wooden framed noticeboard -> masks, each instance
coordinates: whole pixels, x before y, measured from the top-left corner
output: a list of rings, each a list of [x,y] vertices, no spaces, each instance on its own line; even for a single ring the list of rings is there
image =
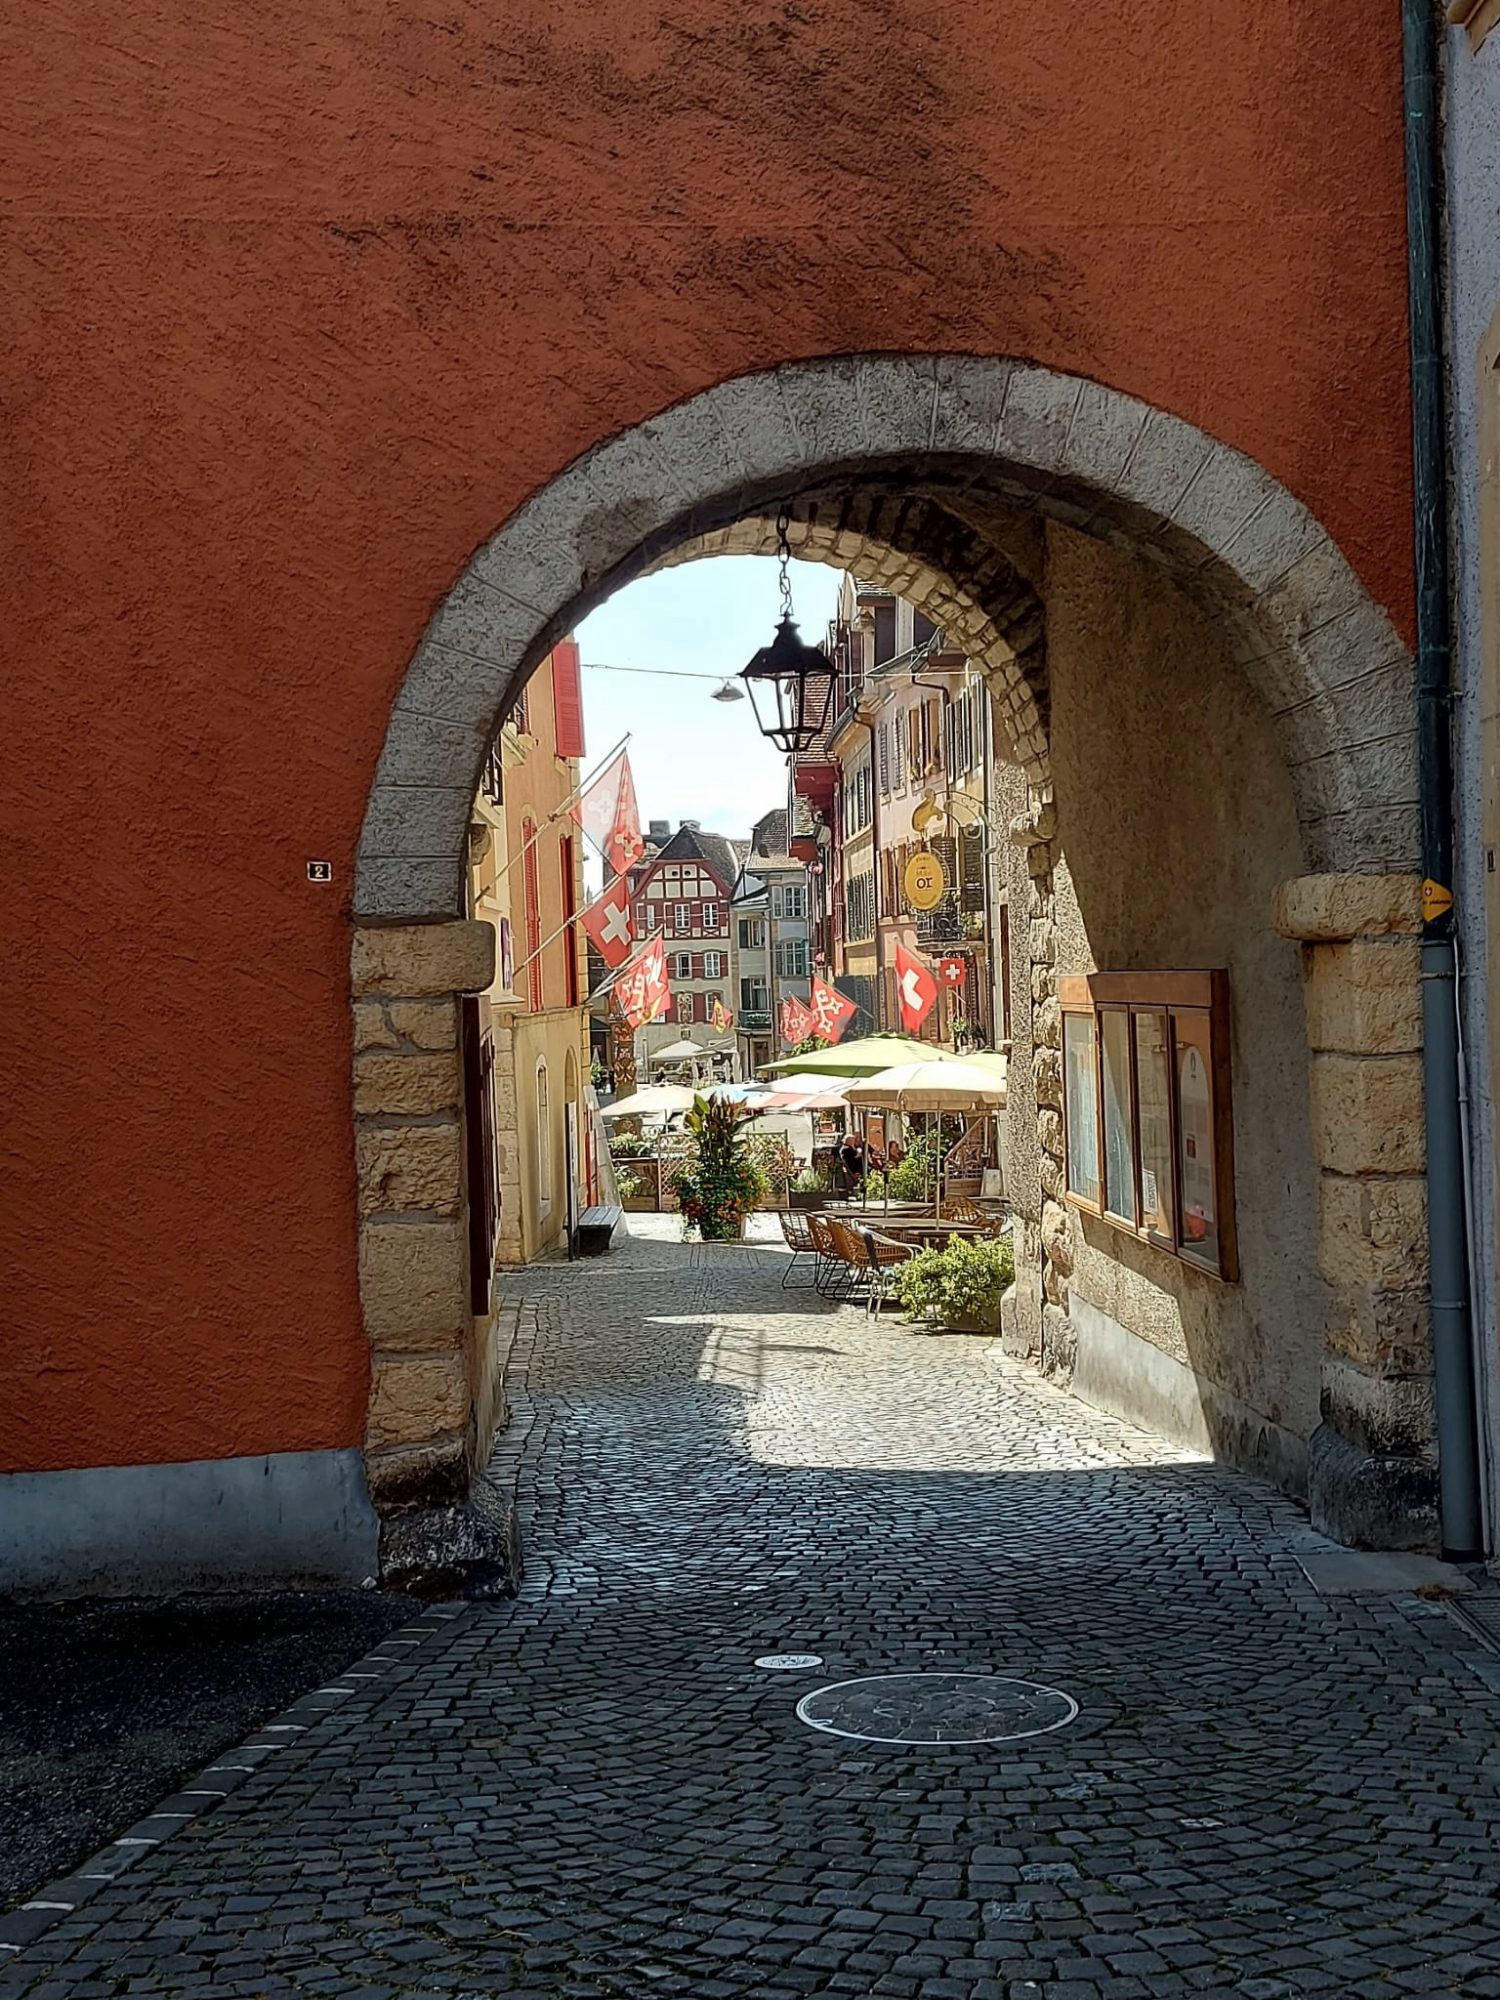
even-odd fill
[[[1228,975],[1222,969],[1197,972],[1100,973],[1060,979],[1066,1199],[1073,1205],[1229,1282],[1238,1278],[1234,1209]]]

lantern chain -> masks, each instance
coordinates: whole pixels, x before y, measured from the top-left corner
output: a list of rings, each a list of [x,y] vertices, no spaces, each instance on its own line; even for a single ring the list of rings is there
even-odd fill
[[[784,503],[778,514],[776,525],[778,556],[780,567],[779,577],[781,612],[783,620],[790,621],[793,616],[793,605],[789,571],[791,553],[789,543],[790,511]]]

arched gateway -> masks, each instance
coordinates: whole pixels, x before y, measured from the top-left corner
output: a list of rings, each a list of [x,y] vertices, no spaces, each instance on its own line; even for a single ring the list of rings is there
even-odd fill
[[[390,1161],[432,1144],[430,1119],[460,1115],[452,1037],[392,1032],[401,1002],[445,1009],[490,978],[492,940],[463,918],[470,805],[490,739],[531,671],[590,608],[646,570],[702,553],[767,547],[776,507],[790,504],[796,552],[850,567],[914,600],[982,666],[1018,773],[996,838],[1014,872],[1011,1163],[1022,1219],[1009,1340],[1094,1398],[1177,1430],[1310,1495],[1317,1520],[1348,1539],[1424,1547],[1434,1536],[1417,950],[1415,729],[1411,663],[1401,640],[1316,519],[1259,466],[1175,417],[1091,382],[1008,359],[877,354],[799,363],[722,383],[588,452],[529,500],[475,556],[434,617],[398,694],[363,825],[355,890],[356,1113],[360,1142]],[[1234,1284],[1176,1264],[1065,1200],[1058,989],[1077,973],[1231,965],[1241,1266]],[[494,1402],[489,1337],[469,1319],[463,1224],[416,1202],[407,1212],[368,1205],[361,1222],[361,1285],[374,1362],[367,1453],[372,1491],[388,1522],[463,1500]]]

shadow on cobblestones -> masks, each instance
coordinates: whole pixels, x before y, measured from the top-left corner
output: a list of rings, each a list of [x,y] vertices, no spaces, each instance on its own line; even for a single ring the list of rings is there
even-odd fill
[[[8,1991],[79,2000],[114,1994],[515,1996],[519,1999],[837,1995],[949,2000],[1115,2000],[1178,1995],[1500,1995],[1500,1933],[1490,1907],[1500,1748],[1495,1700],[1455,1657],[1443,1608],[1408,1599],[1318,1598],[1294,1559],[1301,1518],[1280,1496],[1067,1400],[974,1341],[932,1340],[780,1288],[775,1254],[646,1240],[603,1262],[526,1272],[511,1383],[517,1418],[496,1459],[522,1505],[529,1572],[518,1600],[472,1607],[424,1650],[403,1684],[356,1698],[16,1962]],[[1065,1691],[1080,1707],[1072,1725],[1017,1743],[918,1750],[833,1739],[797,1721],[797,1699],[826,1682],[934,1667],[1010,1674]],[[809,1674],[758,1671],[756,1656],[785,1650],[822,1656]]]

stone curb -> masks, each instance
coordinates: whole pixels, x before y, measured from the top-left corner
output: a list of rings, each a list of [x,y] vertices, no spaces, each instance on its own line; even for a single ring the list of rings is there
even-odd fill
[[[0,1916],[0,1978],[10,1971],[26,1948],[191,1823],[213,1811],[276,1752],[316,1728],[319,1719],[339,1712],[351,1697],[381,1693],[409,1678],[430,1638],[453,1629],[474,1610],[469,1604],[450,1602],[429,1607],[419,1618],[402,1626],[324,1686],[317,1687],[252,1732],[242,1744],[226,1747],[215,1761],[159,1803],[158,1807],[64,1876],[41,1887],[19,1907]]]

